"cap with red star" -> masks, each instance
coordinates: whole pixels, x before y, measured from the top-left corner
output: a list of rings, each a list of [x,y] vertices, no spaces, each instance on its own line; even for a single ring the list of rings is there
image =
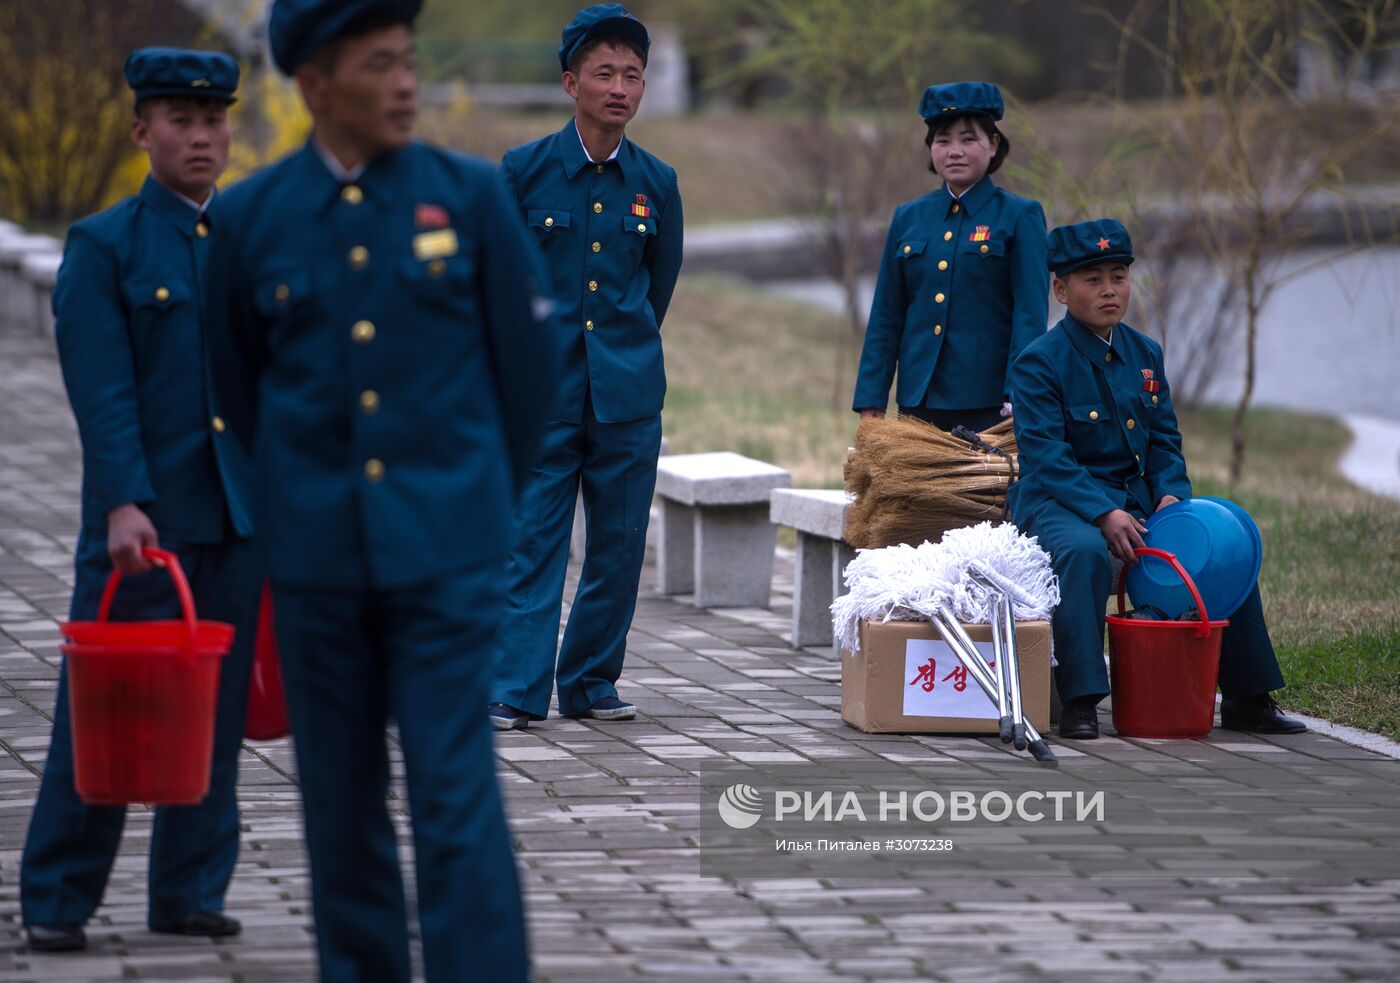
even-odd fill
[[[1059,277],[1085,266],[1121,261],[1125,265],[1133,263],[1133,248],[1131,238],[1123,224],[1113,218],[1102,218],[1054,228],[1047,236],[1047,261],[1050,270]]]

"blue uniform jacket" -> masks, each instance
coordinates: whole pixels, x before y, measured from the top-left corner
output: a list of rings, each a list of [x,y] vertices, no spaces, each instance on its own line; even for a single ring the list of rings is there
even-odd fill
[[[560,303],[551,333],[564,373],[553,412],[558,420],[581,422],[586,392],[591,396],[595,417],[602,423],[641,420],[661,413],[666,385],[660,330],[682,263],[683,221],[682,206],[675,170],[624,137],[613,162],[590,164],[572,119],[559,133],[510,150],[503,159],[502,175],[544,256],[552,296]]]
[[[79,429],[83,452],[82,525],[91,533],[105,535],[108,510],[132,502],[145,509],[162,538],[169,541],[206,544],[222,542],[230,522],[239,535],[251,535],[251,474],[247,455],[224,427],[213,396],[201,326],[201,286],[211,245],[210,228],[189,205],[149,177],[139,194],[75,224],[70,230],[53,297],[57,344],[65,383]]]
[[[1187,499],[1191,494],[1180,434],[1165,375],[1160,345],[1121,322],[1113,329],[1111,347],[1067,313],[1064,319],[1020,355],[1013,367],[1010,382],[1021,475],[1009,492],[1013,521],[1023,526],[1038,506],[1051,499],[1089,523],[1113,509],[1126,508],[1150,514],[1165,494]]]
[[[376,159],[353,183],[342,184],[309,145],[225,191],[219,199],[221,277],[211,280],[209,318],[218,380],[231,426],[255,447],[257,513],[262,557],[274,582],[323,589],[395,589],[412,586],[445,572],[500,562],[507,548],[513,497],[533,465],[557,373],[544,339],[535,279],[539,262],[493,167],[482,161],[416,143]]]
[[[1007,375],[1016,355],[1045,331],[1048,318],[1048,284],[1045,216],[1040,204],[997,187],[987,176],[955,200],[945,186],[895,209],[884,248],[862,352],[853,402],[853,409],[885,408],[898,364],[897,406],[966,409],[1000,406],[1008,392]]]

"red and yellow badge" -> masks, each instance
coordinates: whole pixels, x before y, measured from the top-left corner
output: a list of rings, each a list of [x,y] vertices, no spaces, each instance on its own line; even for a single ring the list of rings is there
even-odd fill
[[[415,227],[420,230],[433,230],[447,227],[450,223],[448,212],[441,206],[434,204],[418,204],[415,209]]]
[[[647,218],[651,217],[650,207],[647,204],[647,196],[643,194],[637,194],[635,197],[635,202],[631,207],[631,212],[632,216],[640,218]]]
[[[978,225],[973,233],[970,234],[969,241],[976,242],[982,242],[990,240],[990,235],[989,226],[983,225]]]
[[[1144,380],[1143,385],[1143,391],[1154,394],[1160,391],[1161,385],[1160,381],[1154,379],[1154,369],[1142,369],[1141,372]]]

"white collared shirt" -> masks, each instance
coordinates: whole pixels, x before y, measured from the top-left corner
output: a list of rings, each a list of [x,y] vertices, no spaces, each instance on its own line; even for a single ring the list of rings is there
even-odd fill
[[[324,164],[334,177],[342,183],[349,183],[358,179],[368,166],[368,162],[362,162],[348,169],[313,135],[312,144]]]
[[[196,212],[197,216],[202,217],[212,201],[217,190],[211,188],[209,195],[202,204],[190,198],[171,188],[166,187],[167,191],[179,200],[186,204]]]
[[[582,139],[581,134],[578,134],[581,146],[586,157],[590,163],[599,163],[593,159]],[[606,160],[605,162],[610,162],[616,158],[620,149],[622,139],[619,139],[618,143]]]

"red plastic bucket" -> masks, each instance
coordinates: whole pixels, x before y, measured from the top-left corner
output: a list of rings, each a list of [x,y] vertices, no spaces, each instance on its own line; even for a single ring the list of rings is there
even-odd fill
[[[1184,581],[1201,616],[1201,621],[1155,621],[1126,619],[1124,591],[1127,571],[1126,565],[1118,581],[1117,616],[1107,616],[1109,642],[1113,724],[1119,735],[1132,737],[1193,739],[1205,737],[1212,730],[1222,634],[1229,621],[1209,621],[1207,610],[1194,582],[1173,554],[1153,548],[1137,548],[1136,555],[1163,558]]]
[[[232,645],[233,625],[196,619],[192,593],[175,554],[163,550],[144,549],[142,554],[168,570],[180,599],[184,619],[176,621],[112,622],[107,620],[122,575],[114,570],[101,599],[97,622],[70,622],[60,627],[67,641],[61,648],[67,657],[76,790],[83,801],[90,804],[196,804],[204,798],[209,786],[221,659]]]
[[[269,585],[264,584],[260,601],[244,736],[251,740],[266,741],[279,739],[291,733],[274,627],[273,605]]]

